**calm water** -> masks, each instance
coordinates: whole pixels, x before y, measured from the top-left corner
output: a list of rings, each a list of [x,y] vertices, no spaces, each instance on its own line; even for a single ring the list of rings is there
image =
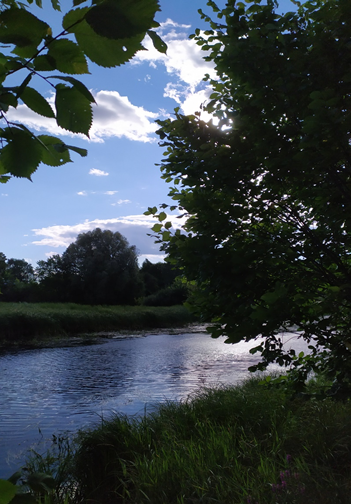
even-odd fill
[[[157,402],[184,398],[202,386],[236,383],[248,375],[247,368],[255,359],[247,350],[256,344],[225,345],[223,339],[214,340],[204,333],[188,333],[184,334],[163,334],[113,339],[100,340],[94,344],[6,352],[0,355],[0,477],[9,477],[23,462],[26,451],[31,447],[40,451],[51,436],[64,431],[74,431],[81,427],[93,424],[115,412],[130,414],[143,414],[145,410],[150,410]]]

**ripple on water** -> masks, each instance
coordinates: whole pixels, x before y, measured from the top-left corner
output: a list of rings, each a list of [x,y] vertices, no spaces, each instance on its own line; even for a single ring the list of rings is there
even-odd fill
[[[0,477],[8,477],[23,461],[23,453],[32,445],[51,438],[52,434],[67,430],[72,431],[96,422],[113,411],[128,414],[143,414],[145,406],[150,409],[156,402],[183,399],[200,387],[236,383],[248,375],[247,368],[258,359],[247,352],[253,344],[224,345],[222,339],[212,339],[205,333],[171,335],[161,334],[144,337],[106,340],[94,345],[85,345],[56,348],[48,348],[8,352],[0,356]]]

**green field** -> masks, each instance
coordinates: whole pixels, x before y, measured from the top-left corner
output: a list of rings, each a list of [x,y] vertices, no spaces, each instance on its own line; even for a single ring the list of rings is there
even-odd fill
[[[188,324],[192,321],[192,317],[187,309],[182,306],[160,307],[126,306],[92,306],[69,303],[0,303],[0,344],[7,344],[32,341],[36,339],[67,336],[87,333],[137,330],[135,331],[161,328],[180,327]]]

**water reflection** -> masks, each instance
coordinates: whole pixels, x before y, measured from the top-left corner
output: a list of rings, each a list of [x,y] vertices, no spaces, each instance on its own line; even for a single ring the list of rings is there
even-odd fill
[[[156,335],[100,341],[94,345],[83,345],[71,347],[38,349],[7,352],[0,357],[0,477],[7,477],[23,462],[23,454],[32,444],[65,430],[74,430],[98,421],[101,416],[108,416],[112,410],[128,414],[143,414],[145,406],[148,410],[159,401],[176,400],[186,397],[201,386],[236,383],[248,374],[247,369],[256,359],[247,351],[253,344],[224,345],[223,339],[213,340],[206,333],[188,334]]]

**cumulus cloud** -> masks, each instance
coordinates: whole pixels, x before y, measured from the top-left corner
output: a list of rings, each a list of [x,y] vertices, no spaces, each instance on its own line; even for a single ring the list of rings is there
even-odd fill
[[[78,234],[93,230],[98,227],[103,230],[108,229],[114,232],[119,232],[126,237],[130,245],[135,245],[141,256],[159,256],[161,261],[164,256],[159,250],[159,245],[155,244],[153,238],[148,236],[148,232],[152,234],[151,227],[157,222],[151,216],[139,215],[131,215],[129,216],[120,217],[109,219],[105,219],[85,220],[84,222],[73,225],[56,225],[32,230],[35,236],[41,238],[32,242],[31,245],[46,246],[52,248],[65,248],[73,242],[74,242]],[[172,220],[173,228],[179,228],[182,223],[184,223],[184,218],[179,219],[175,216],[171,216],[168,220]]]
[[[146,37],[143,43],[148,51],[139,51],[129,64],[134,65],[146,63],[154,69],[160,66],[164,67],[170,79],[164,91],[164,96],[175,100],[186,114],[199,110],[201,103],[207,100],[210,93],[210,86],[201,80],[208,73],[212,79],[216,76],[213,62],[203,60],[206,54],[196,42],[188,38],[191,26],[178,24],[169,19],[160,25],[158,31],[168,46],[167,54],[162,54],[155,49],[150,38]],[[134,105],[127,96],[122,96],[116,91],[103,90],[91,91],[97,103],[92,105],[93,109],[93,124],[89,133],[91,142],[101,142],[110,137],[123,138],[144,143],[157,141],[155,133],[158,127],[154,120],[163,116],[162,110],[151,111],[141,106]],[[11,108],[7,114],[8,121],[18,121],[38,132],[44,131],[58,136],[77,136],[58,127],[54,119],[46,118],[35,113],[23,104],[19,104],[16,110]],[[47,100],[54,107],[54,98],[52,94]],[[144,80],[148,81],[153,76],[145,72]],[[84,139],[89,140],[85,135],[78,135]],[[205,113],[202,117],[207,120]]]
[[[167,54],[162,54],[156,51],[153,46],[151,40],[145,39],[143,43],[148,50],[139,52],[131,62],[134,65],[148,62],[151,67],[155,68],[159,65],[164,65],[167,72],[174,79],[167,83],[164,92],[164,96],[174,99],[181,107],[185,114],[190,114],[200,110],[200,105],[207,101],[211,92],[211,87],[202,81],[203,77],[208,73],[211,78],[215,78],[216,74],[213,62],[204,60],[206,53],[194,41],[188,38],[190,25],[180,25],[169,19],[166,22],[162,23],[158,31],[168,46]],[[203,113],[203,119],[208,120],[209,116]]]
[[[97,92],[91,91],[97,103],[92,105],[93,109],[93,122],[92,127],[89,133],[90,141],[97,142],[102,142],[107,138],[114,137],[127,139],[146,143],[156,141],[154,134],[158,127],[154,122],[161,114],[149,111],[142,107],[133,105],[127,96],[122,96],[116,91],[108,91],[102,90]],[[15,122],[17,121],[36,131],[40,132],[44,131],[54,135],[75,137],[77,135],[59,127],[54,119],[47,118],[39,115],[32,111],[25,104],[19,104],[16,110],[11,108],[7,114],[7,119]],[[54,98],[53,96],[48,99],[48,103],[53,103]],[[84,139],[89,140],[85,135],[78,135]]]
[[[81,191],[77,192],[77,195],[82,196],[87,196],[87,191]]]
[[[118,192],[117,190],[111,191],[113,190],[104,192],[105,195],[113,195],[117,193]]]
[[[95,168],[91,168],[89,172],[90,175],[101,176],[108,176],[109,174],[109,173],[102,170],[101,170]]]

